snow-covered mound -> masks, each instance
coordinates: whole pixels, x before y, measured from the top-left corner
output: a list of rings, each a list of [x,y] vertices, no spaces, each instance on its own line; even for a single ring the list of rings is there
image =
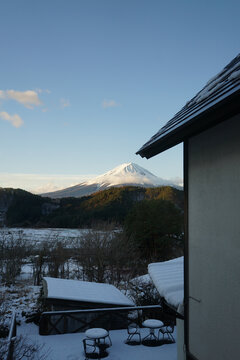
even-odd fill
[[[156,176],[147,170],[138,165],[134,163],[124,163],[102,175],[96,177],[90,180],[68,188],[53,192],[41,194],[52,198],[75,197],[79,197],[89,195],[97,191],[106,189],[111,187],[128,186],[126,185],[149,187],[153,187],[165,185],[175,186],[174,184],[168,181]]]
[[[152,280],[156,287],[161,297],[164,297],[167,302],[171,305],[177,308],[183,303],[184,291],[184,283],[183,266],[184,258],[180,257],[171,260],[162,262],[154,263],[148,265],[148,271]]]

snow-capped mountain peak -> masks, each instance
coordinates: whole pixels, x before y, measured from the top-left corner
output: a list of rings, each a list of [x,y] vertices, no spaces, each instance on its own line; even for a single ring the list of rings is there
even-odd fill
[[[153,187],[167,185],[174,186],[174,184],[168,181],[156,176],[147,170],[136,164],[131,162],[129,163],[124,163],[107,172],[92,179],[88,181],[83,182],[79,184],[65,189],[41,195],[48,196],[53,198],[70,197],[79,197],[89,195],[97,191],[106,189],[111,187],[128,186],[126,185],[149,187]]]
[[[163,184],[164,180],[157,177],[147,170],[138,165],[134,163],[124,163],[111,170],[106,173],[84,183],[87,185],[95,184],[96,182],[102,185],[104,184],[108,184],[108,186],[114,186],[126,184],[155,186]]]

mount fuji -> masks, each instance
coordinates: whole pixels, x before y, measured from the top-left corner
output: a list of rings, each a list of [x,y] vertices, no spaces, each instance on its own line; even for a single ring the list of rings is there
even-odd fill
[[[107,189],[111,187],[132,186],[152,187],[163,186],[168,186],[179,187],[169,181],[156,176],[147,170],[138,165],[134,163],[124,163],[109,171],[88,181],[83,182],[77,185],[53,192],[41,194],[43,196],[47,196],[51,198],[78,197],[89,195],[98,191]]]

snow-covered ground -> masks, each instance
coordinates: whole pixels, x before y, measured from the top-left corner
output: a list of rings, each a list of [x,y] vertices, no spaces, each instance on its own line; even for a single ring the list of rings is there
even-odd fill
[[[40,291],[40,286],[34,286],[29,283],[29,281],[25,281],[21,280],[22,281],[17,281],[15,285],[11,285],[10,287],[4,286],[0,286],[0,299],[3,301],[0,301],[0,313],[4,308],[6,323],[9,323],[11,316],[14,310],[16,313],[17,321],[21,324],[25,322],[25,314],[33,312],[37,310],[37,301]]]
[[[53,228],[45,228],[41,229],[25,228],[4,228],[0,230],[0,234],[7,237],[13,235],[16,239],[16,237],[21,236],[24,240],[32,242],[37,243],[44,241],[49,241],[59,239],[57,240],[65,241],[81,237],[89,231],[88,229],[75,229]]]
[[[38,327],[33,324],[23,324],[17,328],[17,334],[27,335],[31,341],[40,345],[44,344],[42,351],[44,352],[49,351],[48,353],[47,360],[85,360],[82,341],[84,337],[84,333],[42,336],[38,335]],[[112,346],[108,350],[109,356],[105,359],[114,360],[170,360],[177,360],[177,348],[176,343],[172,344],[167,344],[160,346],[152,347],[141,345],[132,346],[124,343],[127,337],[127,330],[113,330],[109,332],[112,342]],[[140,333],[144,338],[148,333],[148,329],[142,328]],[[174,337],[176,340],[176,330],[174,333]]]
[[[0,238],[9,239],[13,238],[16,239],[20,238],[31,243],[35,245],[40,244],[45,241],[49,242],[58,240],[66,244],[71,244],[74,239],[78,239],[83,237],[90,232],[95,230],[89,229],[79,229],[57,228],[43,228],[39,229],[31,228],[12,228],[14,227],[9,228],[5,227],[0,229]],[[103,230],[96,230],[98,233],[103,234],[107,232]],[[113,232],[119,232],[119,229],[114,229]]]
[[[41,352],[47,355],[46,360],[84,360],[83,347],[82,341],[85,336],[84,333],[68,334],[58,335],[40,336],[38,326],[32,323],[26,323],[25,313],[36,309],[37,301],[37,297],[39,293],[40,287],[25,285],[21,282],[9,288],[4,287],[0,287],[0,293],[5,294],[6,303],[8,311],[8,322],[14,309],[17,313],[17,319],[20,324],[17,328],[17,335],[23,335],[29,343],[38,344]],[[177,348],[176,344],[170,344],[154,347],[149,347],[142,345],[131,346],[126,344],[127,330],[111,330],[110,334],[113,346],[108,349],[109,354],[107,359],[112,360],[171,360],[177,360]],[[141,332],[142,338],[148,334],[148,329],[142,327]],[[176,340],[176,329],[174,335]]]
[[[6,323],[9,323],[13,311],[15,310],[17,314],[17,320],[19,324],[17,328],[17,335],[23,335],[32,343],[38,343],[42,352],[48,354],[45,360],[84,360],[83,348],[82,341],[84,337],[84,333],[70,334],[47,336],[40,336],[38,333],[38,326],[32,323],[26,323],[26,314],[37,310],[37,299],[40,291],[40,287],[32,286],[31,271],[31,266],[25,263],[21,274],[15,285],[10,287],[0,286],[0,296],[3,300],[2,304],[5,308]],[[127,330],[116,330],[110,332],[113,345],[108,350],[109,354],[107,359],[112,360],[149,360],[147,359],[156,360],[160,359],[165,360],[177,360],[177,349],[176,344],[168,344],[156,347],[148,347],[143,345],[133,346],[125,344],[127,334]],[[82,236],[86,230],[66,229],[23,229],[16,228],[3,230],[7,232],[13,231],[17,235],[21,230],[26,239],[37,243],[46,240],[52,239],[56,236],[62,237],[64,240],[76,237]],[[148,334],[148,329],[144,328],[140,330],[143,337]],[[149,281],[149,275],[142,277],[145,281]],[[174,336],[176,340],[176,332]],[[44,345],[43,349],[40,345]]]

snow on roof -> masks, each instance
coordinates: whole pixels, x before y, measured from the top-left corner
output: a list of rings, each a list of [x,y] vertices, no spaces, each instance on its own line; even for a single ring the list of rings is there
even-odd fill
[[[184,293],[183,263],[183,256],[175,259],[163,262],[153,263],[148,265],[148,271],[161,297],[164,297],[167,302],[171,305],[177,308],[183,303]]]
[[[144,157],[150,158],[160,152],[165,150],[183,141],[187,137],[191,135],[191,128],[197,121],[197,125],[201,130],[201,124],[199,124],[199,116],[209,111],[209,109],[213,108],[222,103],[225,104],[224,100],[231,97],[239,96],[240,90],[240,54],[238,54],[223,70],[214,77],[208,81],[204,88],[200,91],[171,119],[146,143],[143,145],[137,153]]]
[[[109,304],[131,306],[136,305],[119,290],[115,286],[108,284],[74,280],[63,279],[47,277],[43,277],[47,285],[47,298],[87,302]]]

